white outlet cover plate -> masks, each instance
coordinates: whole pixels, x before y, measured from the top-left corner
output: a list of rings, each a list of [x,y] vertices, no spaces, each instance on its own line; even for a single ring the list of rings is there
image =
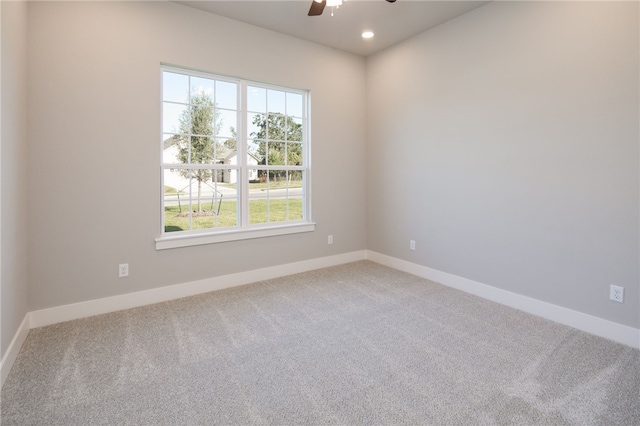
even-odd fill
[[[127,277],[129,274],[129,265],[127,264],[120,264],[119,267],[119,277]]]
[[[610,300],[621,303],[623,303],[624,299],[624,287],[614,285],[610,285]]]

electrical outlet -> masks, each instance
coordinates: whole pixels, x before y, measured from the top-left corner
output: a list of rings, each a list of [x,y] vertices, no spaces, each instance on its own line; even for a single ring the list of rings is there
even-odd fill
[[[328,236],[328,240],[327,240],[329,245],[333,244],[333,237],[334,236],[330,235]]]
[[[410,250],[415,251],[416,249],[416,242],[414,240],[410,240],[410,242],[409,246]]]
[[[119,278],[126,277],[129,275],[129,265],[127,264],[120,264],[119,267]]]
[[[623,303],[624,299],[624,287],[614,285],[610,285],[610,300],[621,303]]]

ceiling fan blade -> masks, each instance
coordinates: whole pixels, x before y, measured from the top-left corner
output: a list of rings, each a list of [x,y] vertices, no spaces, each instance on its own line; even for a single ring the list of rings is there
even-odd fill
[[[323,1],[319,2],[312,0],[312,4],[308,13],[308,16],[318,16],[322,14],[326,6],[326,0],[321,0]]]

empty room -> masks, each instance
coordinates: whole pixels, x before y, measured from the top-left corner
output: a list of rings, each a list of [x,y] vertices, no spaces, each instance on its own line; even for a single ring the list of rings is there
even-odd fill
[[[640,425],[640,1],[565,1],[265,0],[259,1],[0,1],[0,421],[1,425],[218,424]]]

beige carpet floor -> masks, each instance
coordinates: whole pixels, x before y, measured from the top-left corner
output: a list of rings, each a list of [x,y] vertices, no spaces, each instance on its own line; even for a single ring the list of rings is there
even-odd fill
[[[1,393],[1,425],[112,425],[235,424],[239,425],[412,424],[453,425],[493,424],[588,425],[640,425],[640,351],[633,349],[367,261],[362,261],[202,295],[31,330]]]

